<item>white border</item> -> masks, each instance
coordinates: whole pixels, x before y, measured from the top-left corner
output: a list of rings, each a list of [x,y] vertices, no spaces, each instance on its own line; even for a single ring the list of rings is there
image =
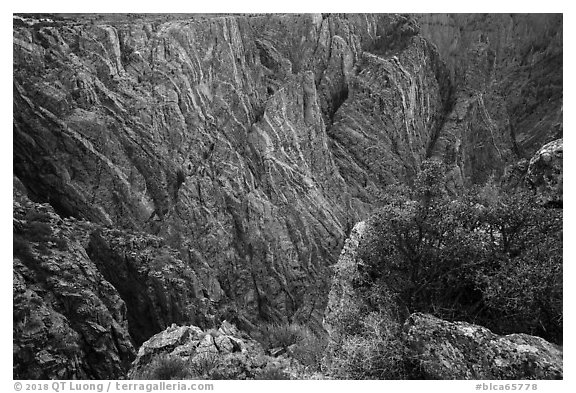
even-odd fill
[[[304,0],[291,0],[286,2],[262,1],[257,2],[235,1],[202,2],[165,0],[156,2],[100,0],[94,2],[48,1],[34,0],[11,4],[3,3],[0,23],[2,46],[5,59],[2,63],[1,91],[5,93],[2,99],[2,119],[5,141],[1,146],[2,165],[0,183],[6,185],[1,192],[0,226],[2,233],[1,299],[1,310],[5,320],[1,327],[0,386],[5,387],[4,391],[13,391],[12,376],[12,333],[10,321],[12,302],[11,210],[12,192],[12,67],[7,58],[12,55],[12,34],[8,31],[12,25],[12,12],[88,12],[104,13],[137,12],[141,13],[206,12],[226,13],[263,12],[406,12],[414,13],[441,12],[481,12],[564,13],[564,67],[564,130],[565,150],[572,151],[576,131],[574,116],[576,110],[573,91],[574,87],[574,28],[576,20],[568,1],[508,2],[493,0],[473,1],[428,1],[420,0],[398,1],[370,1],[360,0],[336,2]],[[565,307],[564,381],[539,381],[539,392],[554,392],[575,391],[574,342],[572,334],[574,311],[574,242],[571,237],[574,233],[575,209],[571,202],[574,188],[574,155],[564,155],[564,192],[567,203],[564,207],[565,243],[564,260],[564,303]],[[470,381],[290,381],[283,382],[256,381],[215,381],[218,388],[215,392],[234,391],[267,391],[273,389],[359,391],[402,391],[406,390],[450,392],[470,392],[474,390],[474,383]]]

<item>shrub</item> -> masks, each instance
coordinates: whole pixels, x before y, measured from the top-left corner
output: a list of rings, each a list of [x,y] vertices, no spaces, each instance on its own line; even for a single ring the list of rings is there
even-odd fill
[[[404,379],[408,377],[407,367],[404,354],[405,350],[400,337],[400,324],[381,313],[373,312],[361,320],[362,329],[353,335],[345,336],[342,342],[335,345],[330,354],[329,364],[326,371],[331,377],[339,379]]]
[[[402,320],[410,313],[418,311],[431,313],[448,320],[462,320],[483,325],[499,333],[521,332],[539,335],[557,343],[562,341],[562,214],[560,210],[540,207],[534,195],[523,192],[508,194],[489,184],[452,200],[442,190],[443,181],[442,167],[437,163],[425,163],[412,189],[400,186],[392,188],[384,196],[382,206],[369,221],[370,227],[361,244],[359,253],[365,264],[357,281],[357,289],[373,309],[388,312],[390,303],[397,305],[397,319]]]
[[[34,241],[38,241],[51,240],[52,238],[52,230],[50,225],[44,222],[36,221],[28,222],[25,228],[25,233],[28,238]]]
[[[374,308],[379,309],[378,297],[386,296],[393,299],[398,306],[399,318],[404,319],[410,312],[441,310],[444,318],[458,318],[468,307],[473,307],[478,295],[468,275],[471,262],[481,260],[484,251],[483,234],[475,231],[474,212],[462,208],[461,204],[447,199],[437,187],[437,183],[442,184],[441,176],[437,173],[438,167],[434,165],[418,177],[416,182],[417,188],[408,192],[399,188],[387,196],[385,205],[376,212],[370,221],[370,228],[360,247],[360,256],[366,263],[362,271],[361,290]],[[389,291],[385,295],[375,288]]]
[[[18,242],[22,243],[24,239],[33,242],[39,243],[39,250],[44,254],[49,253],[48,242],[53,242],[59,249],[64,250],[68,247],[65,238],[54,236],[53,228],[50,224],[52,217],[47,213],[34,210],[29,210],[25,216],[26,222],[14,230],[14,237],[18,236],[21,238]]]
[[[32,222],[38,222],[47,223],[51,222],[52,218],[48,213],[32,209],[31,209],[26,212],[26,213],[24,217],[27,221]]]
[[[257,373],[255,379],[260,380],[289,380],[290,378],[288,374],[279,366],[268,366]]]
[[[209,353],[204,353],[196,356],[191,360],[190,365],[191,373],[195,379],[213,379],[212,373],[217,369],[220,364],[221,360],[217,354]]]
[[[164,354],[163,354],[156,357],[138,373],[134,377],[133,379],[155,380],[167,380],[190,379],[191,376],[189,363],[180,357]]]
[[[305,328],[301,325],[294,323],[288,324],[267,324],[260,330],[262,343],[267,349],[281,347],[286,348],[302,340],[306,334]]]
[[[270,324],[266,325],[261,329],[260,336],[260,340],[265,348],[270,349],[279,347],[289,349],[289,354],[303,365],[311,368],[315,371],[320,369],[325,348],[327,343],[325,339],[317,335],[307,326],[296,323],[288,324]]]
[[[544,208],[538,205],[535,196],[522,193],[509,195],[501,195],[497,202],[486,206],[483,221],[487,230],[499,234],[496,240],[490,244],[487,261],[477,270],[476,281],[483,294],[483,298],[486,308],[483,317],[487,326],[505,333],[522,332],[538,335],[557,343],[562,343],[562,314],[563,293],[562,282],[563,244],[562,211],[558,209]]]
[[[200,367],[205,370],[210,379],[221,380],[243,380],[248,379],[252,376],[250,360],[249,356],[243,353],[234,353],[221,357],[216,364],[212,364],[209,362],[203,366]]]
[[[291,349],[291,356],[297,360],[303,365],[309,367],[314,371],[320,371],[323,363],[323,359],[328,341],[316,335],[309,329],[307,327],[304,331],[305,333],[302,339],[295,344],[294,348]]]
[[[31,247],[30,242],[21,236],[15,234],[13,237],[13,256],[21,259],[23,263],[28,264],[35,263],[36,259],[32,251]]]

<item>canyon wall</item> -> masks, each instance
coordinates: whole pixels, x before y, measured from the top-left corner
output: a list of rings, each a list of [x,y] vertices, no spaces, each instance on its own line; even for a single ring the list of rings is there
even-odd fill
[[[441,157],[459,167],[462,178],[468,183],[482,183],[492,176],[499,179],[507,166],[521,159],[529,159],[545,144],[562,137],[563,79],[563,37],[562,28],[563,18],[561,14],[434,14],[417,16],[421,34],[435,44],[448,69],[455,86],[453,107],[440,132],[432,154]]]
[[[58,18],[41,22],[24,17],[14,22],[13,117],[14,175],[22,185],[21,198],[48,205],[59,218],[83,223],[84,242],[76,250],[128,309],[117,321],[136,346],[172,323],[192,323],[205,329],[227,317],[248,331],[259,321],[299,321],[320,328],[334,263],[353,224],[369,216],[383,187],[395,181],[410,182],[424,159],[435,155],[450,165],[454,188],[500,174],[504,166],[532,153],[561,133],[562,31],[557,15],[533,17],[354,15],[201,16],[158,20],[147,16],[114,17],[109,20],[84,17]],[[113,371],[85,370],[72,376],[104,377],[118,374],[126,362],[118,361]],[[36,291],[34,275],[23,275],[18,288]],[[59,318],[69,318],[70,309],[52,305]],[[110,350],[131,357],[134,350]],[[18,377],[36,377],[19,368]]]

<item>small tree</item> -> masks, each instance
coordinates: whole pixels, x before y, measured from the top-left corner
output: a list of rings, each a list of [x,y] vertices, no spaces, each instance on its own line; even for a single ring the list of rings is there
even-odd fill
[[[364,262],[362,277],[356,285],[375,310],[389,310],[390,302],[381,302],[381,298],[391,299],[397,307],[398,318],[402,319],[412,312],[429,312],[448,320],[463,320],[484,325],[498,332],[523,332],[535,334],[556,342],[561,341],[562,323],[562,216],[558,209],[547,209],[538,205],[534,196],[525,193],[505,194],[492,183],[453,200],[444,192],[444,180],[441,163],[430,161],[425,163],[412,188],[401,186],[390,187],[383,199],[383,205],[368,222],[370,227],[361,245],[360,255]]]

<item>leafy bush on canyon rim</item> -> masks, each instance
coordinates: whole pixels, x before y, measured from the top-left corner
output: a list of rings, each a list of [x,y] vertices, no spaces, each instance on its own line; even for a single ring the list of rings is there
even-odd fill
[[[361,245],[360,255],[365,264],[362,268],[361,279],[356,283],[376,310],[396,303],[398,316],[405,317],[414,311],[428,312],[448,320],[460,320],[479,324],[499,333],[522,332],[540,336],[555,343],[562,343],[562,210],[539,206],[533,194],[526,192],[505,192],[492,182],[467,192],[458,198],[450,197],[443,188],[444,176],[442,164],[436,161],[424,162],[423,169],[412,188],[405,186],[390,187],[383,197],[383,205],[370,220],[371,229]]]

